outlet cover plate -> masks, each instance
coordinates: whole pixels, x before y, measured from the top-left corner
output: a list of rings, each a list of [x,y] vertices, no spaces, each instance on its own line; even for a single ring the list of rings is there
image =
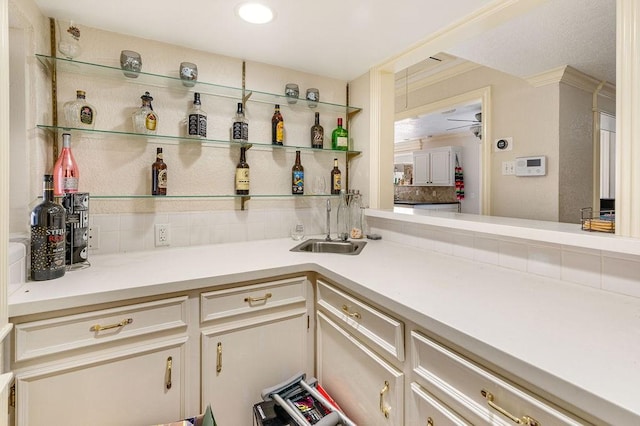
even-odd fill
[[[155,232],[155,247],[165,246],[169,246],[171,241],[170,226],[169,224],[155,224],[154,228]]]

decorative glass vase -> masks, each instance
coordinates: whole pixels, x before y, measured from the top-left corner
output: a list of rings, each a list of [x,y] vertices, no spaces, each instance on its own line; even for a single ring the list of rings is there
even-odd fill
[[[80,29],[71,21],[61,21],[57,20],[58,34],[58,51],[65,57],[69,59],[75,58],[81,54],[80,35]]]

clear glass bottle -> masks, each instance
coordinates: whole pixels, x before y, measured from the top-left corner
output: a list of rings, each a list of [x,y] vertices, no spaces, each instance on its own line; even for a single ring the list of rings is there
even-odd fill
[[[340,195],[340,199],[337,211],[337,235],[339,240],[346,241],[349,237],[349,212],[347,196],[346,192],[343,190],[341,190]]]
[[[275,107],[274,113],[272,117],[272,144],[277,145],[283,145],[284,139],[284,124],[283,117],[280,111],[280,105],[276,104]]]
[[[232,134],[232,141],[241,143],[248,142],[248,123],[245,116],[242,102],[237,102],[237,109],[232,126],[231,132]]]
[[[207,138],[207,114],[201,107],[200,93],[196,92],[194,94],[194,99],[192,107],[188,110],[187,130],[187,134],[192,137]]]
[[[333,130],[332,135],[332,150],[341,150],[348,151],[348,131],[342,127],[343,121],[342,123],[342,118],[337,118],[337,127]]]
[[[54,202],[54,180],[52,175],[44,175],[43,184],[43,201],[33,209],[30,219],[31,231],[31,279],[37,281],[54,279],[64,275],[66,268],[65,264],[66,212],[63,206]]]
[[[53,172],[54,182],[54,194],[57,196],[61,196],[67,193],[74,193],[78,191],[79,177],[79,170],[70,146],[70,139],[71,137],[69,133],[63,133],[63,148],[54,166]]]
[[[354,191],[349,202],[350,220],[350,239],[362,239],[364,231],[362,221],[361,197],[358,189]]]
[[[321,149],[323,148],[324,136],[324,130],[320,123],[320,117],[318,111],[315,114],[315,124],[311,127],[310,131],[311,135],[311,144],[312,148]]]
[[[66,102],[63,106],[64,115],[68,126],[75,128],[92,129],[95,127],[95,122],[97,115],[95,107],[86,101],[86,92],[82,90],[76,90],[76,100]]]
[[[142,104],[138,110],[136,110],[132,116],[134,132],[145,134],[156,134],[159,118],[156,112],[154,112],[151,102],[153,99],[148,91],[141,96]]]
[[[292,194],[297,195],[304,195],[304,169],[301,163],[300,151],[296,151],[296,157],[294,165],[292,168]]]

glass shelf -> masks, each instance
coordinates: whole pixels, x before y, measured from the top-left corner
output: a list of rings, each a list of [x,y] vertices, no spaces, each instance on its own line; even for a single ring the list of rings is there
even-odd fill
[[[182,80],[178,77],[168,76],[140,71],[137,78],[125,77],[121,68],[112,66],[96,64],[68,59],[36,54],[37,59],[48,69],[52,68],[55,63],[56,70],[61,72],[79,74],[85,76],[116,79],[134,84],[152,86],[190,92],[197,92],[204,94],[241,100],[243,99],[243,89],[235,87],[221,85],[199,81],[192,87],[187,87],[182,84]],[[309,108],[306,99],[298,99],[294,105],[287,102],[292,99],[280,94],[275,94],[254,90],[244,90],[245,99],[249,95],[248,101],[279,105],[294,108]],[[333,103],[323,102],[315,102],[318,107],[310,109],[327,112],[346,113],[350,116],[361,111],[361,108]]]
[[[137,138],[155,142],[160,144],[174,142],[199,143],[207,145],[218,145],[239,147],[242,146],[249,147],[253,146],[258,147],[266,147],[279,150],[300,150],[320,152],[331,152],[335,154],[340,154],[344,153],[350,156],[355,156],[361,154],[361,151],[350,151],[313,148],[309,146],[285,145],[274,145],[270,143],[262,142],[249,142],[244,144],[225,140],[194,138],[180,136],[158,135],[153,135],[130,132],[107,130],[85,129],[62,126],[40,125],[36,125],[39,129],[58,132],[68,132],[74,135],[86,135],[111,137],[120,137],[124,136]]]
[[[224,194],[215,194],[209,195],[205,194],[197,195],[168,195],[164,196],[142,195],[94,195],[90,195],[91,199],[113,200],[118,199],[145,199],[152,200],[175,199],[191,199],[196,200],[209,199],[213,200],[222,199],[242,199],[246,200],[251,199],[289,199],[302,198],[306,199],[311,198],[325,198],[330,197],[334,198],[339,197],[338,195],[328,194],[306,194],[302,195],[284,194],[254,194],[246,195]]]

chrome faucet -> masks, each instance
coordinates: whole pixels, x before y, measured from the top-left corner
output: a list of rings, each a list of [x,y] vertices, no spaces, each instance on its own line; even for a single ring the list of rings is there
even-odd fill
[[[328,198],[326,204],[326,228],[327,234],[325,240],[327,241],[331,241],[330,230],[330,218],[331,206],[331,202],[330,198]]]

